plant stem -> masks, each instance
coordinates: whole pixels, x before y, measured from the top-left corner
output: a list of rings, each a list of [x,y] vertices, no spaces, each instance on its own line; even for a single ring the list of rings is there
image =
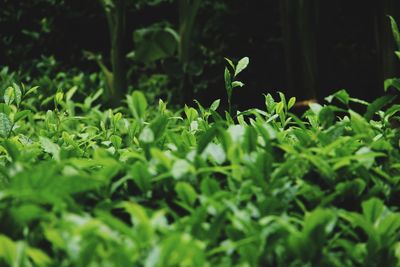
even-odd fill
[[[112,85],[110,89],[110,99],[113,105],[119,103],[121,99],[127,92],[127,73],[125,65],[125,45],[126,11],[126,0],[113,0],[113,6],[107,6],[104,0],[101,0],[107,19],[109,29],[111,50],[111,61],[113,77],[112,81]]]

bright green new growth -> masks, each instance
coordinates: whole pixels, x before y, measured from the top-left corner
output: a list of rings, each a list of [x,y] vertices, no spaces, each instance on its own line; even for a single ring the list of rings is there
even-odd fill
[[[228,104],[228,111],[231,116],[232,114],[232,105],[231,101],[232,95],[232,89],[236,88],[237,87],[243,87],[245,83],[239,82],[241,81],[236,80],[237,75],[245,69],[246,69],[249,63],[249,59],[248,57],[244,57],[235,65],[230,59],[226,58],[225,59],[229,65],[229,67],[225,67],[224,74],[225,87],[227,92]]]

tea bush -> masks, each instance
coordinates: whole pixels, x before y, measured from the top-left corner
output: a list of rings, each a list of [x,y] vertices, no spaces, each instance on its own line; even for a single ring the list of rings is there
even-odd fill
[[[0,111],[0,265],[15,266],[398,266],[400,258],[400,217],[399,206],[400,180],[400,105],[394,103],[396,95],[386,95],[371,103],[351,98],[344,89],[328,97],[325,104],[312,103],[301,118],[292,113],[296,98],[286,99],[285,94],[265,95],[265,109],[249,109],[235,114],[219,112],[219,99],[206,108],[197,102],[195,107],[186,106],[180,110],[169,110],[166,102],[149,103],[143,93],[136,91],[127,96],[125,104],[115,109],[105,109],[97,102],[103,91],[92,93],[81,101],[74,101],[75,87],[46,98],[41,95],[41,88],[15,84],[4,89]],[[232,79],[238,72],[234,63],[229,63],[234,71],[225,70],[227,90],[243,84]],[[40,110],[45,106],[53,106],[48,111]],[[247,59],[240,68],[247,66]]]

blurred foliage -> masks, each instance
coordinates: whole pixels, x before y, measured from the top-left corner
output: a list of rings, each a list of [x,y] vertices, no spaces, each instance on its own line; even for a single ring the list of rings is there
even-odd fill
[[[262,99],[256,96],[274,90],[280,90],[305,100],[316,96],[320,99],[338,89],[346,87],[354,95],[372,100],[379,95],[384,78],[391,78],[398,71],[398,63],[393,60],[392,38],[388,38],[386,33],[389,26],[386,15],[390,14],[398,18],[398,3],[393,0],[387,0],[374,4],[370,1],[363,2],[363,12],[358,12],[358,3],[341,0],[321,6],[314,1],[292,1],[278,3],[274,1],[233,1],[145,0],[141,1],[126,1],[124,56],[125,75],[128,80],[120,97],[134,89],[140,89],[140,79],[161,73],[169,78],[163,88],[168,88],[169,92],[162,92],[160,96],[175,95],[169,102],[180,103],[192,103],[193,97],[211,103],[209,91],[222,99],[224,92],[224,83],[219,67],[224,61],[223,56],[238,60],[245,54],[253,59],[251,72],[244,74],[252,93],[240,92],[233,97],[236,107],[262,106]],[[84,2],[76,0],[64,1],[42,0],[31,0],[16,2],[3,0],[0,12],[0,27],[2,31],[0,38],[0,64],[12,70],[37,77],[43,74],[36,66],[44,59],[53,58],[58,64],[58,71],[66,73],[71,69],[92,73],[100,71],[99,65],[85,57],[83,50],[94,54],[108,71],[103,73],[105,94],[109,96],[113,82],[111,33],[107,24],[107,16],[99,1]],[[186,37],[182,28],[193,27]],[[220,104],[228,108],[227,99]],[[103,1],[110,7],[114,1]],[[156,92],[147,92],[152,96]]]
[[[2,64],[9,67],[13,71],[19,71],[28,76],[26,81],[41,76],[48,76],[55,79],[44,68],[52,66],[53,73],[68,72],[73,69],[95,72],[100,70],[90,61],[86,61],[88,57],[100,63],[104,78],[105,90],[111,90],[115,81],[110,54],[110,41],[106,39],[111,37],[112,31],[108,30],[105,16],[99,2],[92,1],[84,4],[80,1],[52,1],[40,0],[15,3],[5,0],[1,13],[0,27],[6,30],[2,33],[0,45]],[[129,85],[124,91],[126,92],[140,85],[139,81],[144,77],[159,73],[165,73],[171,78],[167,81],[170,92],[161,92],[162,96],[180,92],[180,81],[185,73],[189,73],[190,77],[201,74],[203,66],[211,62],[215,63],[215,59],[203,60],[203,56],[206,51],[204,44],[202,54],[198,55],[199,49],[197,45],[192,53],[196,59],[191,62],[186,62],[184,70],[178,55],[178,49],[181,45],[179,33],[179,22],[160,12],[167,6],[167,10],[178,12],[177,2],[169,1],[145,1],[133,2],[127,1],[126,35],[123,39],[126,44],[124,49],[126,56],[127,73]],[[208,84],[207,79],[197,83],[193,81],[187,86],[198,88],[186,90],[196,90],[203,88]],[[162,15],[147,22],[146,17],[154,12]],[[192,45],[192,39],[186,41],[185,50],[189,49]],[[105,0],[104,4],[106,9],[114,4]],[[204,1],[205,8],[209,8],[211,2]],[[50,93],[58,88],[48,88]],[[94,33],[93,28],[99,29]],[[176,103],[181,100],[173,99]],[[156,92],[149,92],[152,96]],[[112,92],[106,93],[109,97]]]

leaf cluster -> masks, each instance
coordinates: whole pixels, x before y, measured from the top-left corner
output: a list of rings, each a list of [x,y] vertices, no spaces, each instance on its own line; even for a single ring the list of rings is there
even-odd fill
[[[95,102],[102,94],[101,90],[80,101],[74,101],[75,89],[60,91],[45,101],[54,107],[44,112],[36,108],[38,89],[13,84],[5,90],[0,107],[0,264],[20,266],[398,266],[400,258],[400,214],[398,210],[398,195],[400,191],[399,115],[400,106],[393,103],[395,96],[385,96],[371,103],[352,98],[343,90],[327,98],[326,104],[313,103],[301,118],[291,113],[296,100],[281,93],[277,96],[265,95],[265,108],[220,115],[218,99],[209,108],[197,103],[195,107],[186,106],[180,110],[170,110],[166,102],[149,103],[143,93],[136,91],[126,97],[126,104],[115,109],[104,109]],[[248,64],[242,59],[230,74],[230,82]],[[365,113],[356,113],[352,108],[354,104],[365,106]]]

